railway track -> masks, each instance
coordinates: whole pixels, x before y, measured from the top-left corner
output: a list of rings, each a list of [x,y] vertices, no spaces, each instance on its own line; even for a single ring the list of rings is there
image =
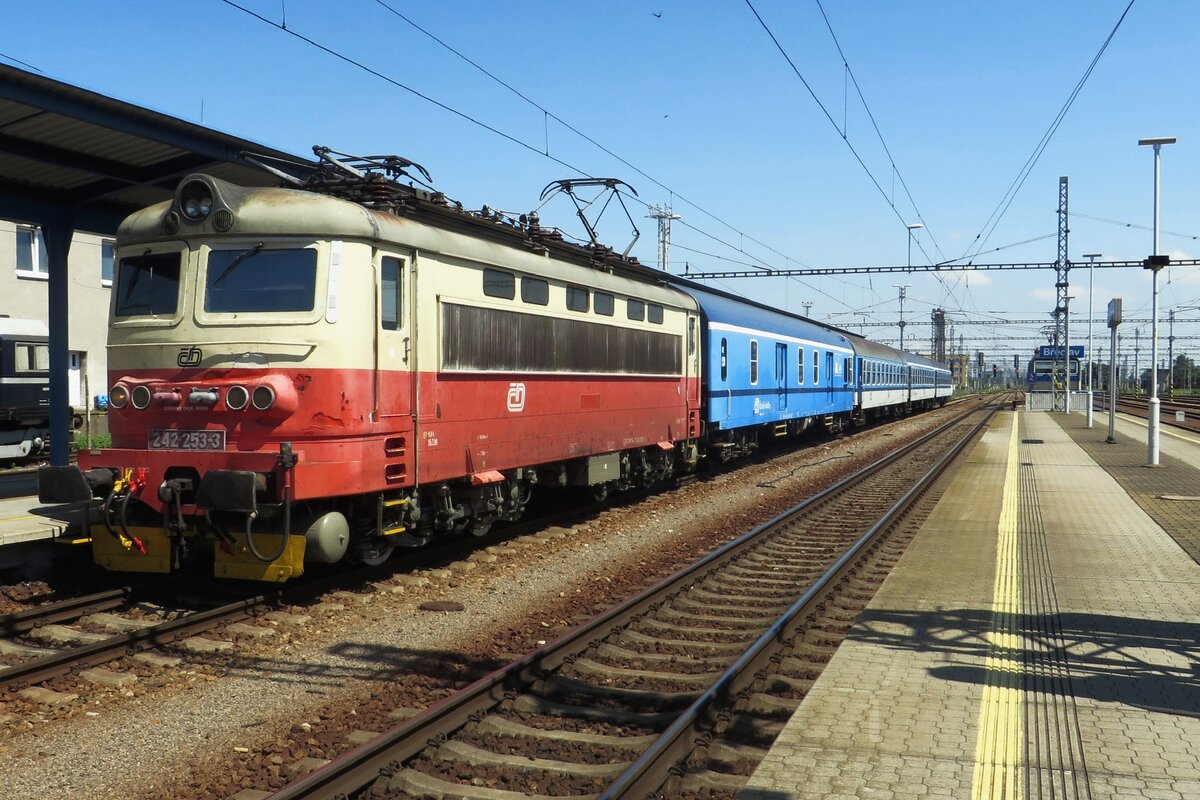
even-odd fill
[[[1200,431],[1200,402],[1189,399],[1180,399],[1170,400],[1160,399],[1160,420],[1161,424],[1191,431]],[[1148,398],[1131,395],[1120,395],[1116,403],[1117,411],[1144,419],[1148,419]],[[1098,409],[1108,412],[1107,396],[1099,395],[1098,400]],[[1177,419],[1177,412],[1182,412],[1183,420]]]
[[[888,543],[886,535],[997,410],[994,406],[968,413],[725,546],[671,578],[493,674],[277,792],[272,800],[360,796],[470,798],[477,800],[558,797],[733,796],[902,552],[902,543]]]

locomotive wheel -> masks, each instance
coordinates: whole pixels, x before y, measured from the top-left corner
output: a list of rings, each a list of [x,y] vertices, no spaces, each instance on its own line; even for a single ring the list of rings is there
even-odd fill
[[[366,566],[377,566],[385,562],[392,554],[395,548],[393,545],[371,540],[356,542],[351,548],[349,556],[353,562]]]

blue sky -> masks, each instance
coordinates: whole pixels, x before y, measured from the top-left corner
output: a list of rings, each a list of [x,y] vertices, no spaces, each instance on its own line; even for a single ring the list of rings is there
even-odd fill
[[[925,222],[913,243],[914,264],[960,257],[969,250],[1124,10],[1129,0],[985,3],[950,0],[822,3],[830,24],[915,205],[910,203],[855,91],[816,0],[753,0],[756,8],[835,122],[829,121],[743,0],[481,3],[387,1],[398,11],[629,163],[616,160],[460,59],[375,0],[237,0],[247,9],[323,45],[523,142],[519,145],[217,0],[102,3],[64,1],[9,8],[0,50],[7,63],[33,65],[45,75],[298,154],[318,144],[360,154],[399,153],[428,167],[438,188],[469,207],[491,206],[516,213],[535,208],[541,188],[554,179],[587,174],[625,179],[650,204],[670,203],[682,219],[673,229],[671,267],[710,271],[740,268],[726,259],[782,267],[905,264],[909,222]],[[1200,47],[1200,10],[1188,0],[1138,0],[975,262],[1054,261],[1058,177],[1070,178],[1070,256],[1099,251],[1108,259],[1141,259],[1150,249],[1152,190],[1152,153],[1137,138],[1173,134],[1180,142],[1163,150],[1162,250],[1180,258],[1200,257],[1200,125],[1195,54]],[[928,274],[725,280],[725,288],[799,312],[812,300],[812,316],[856,329],[860,321],[896,322],[898,284],[907,284],[906,319],[927,322],[932,307],[946,307],[952,319],[1048,319],[1054,304],[1054,271]],[[1178,310],[1176,350],[1199,354],[1200,312],[1200,273],[1182,266],[1162,275],[1162,308]],[[978,326],[959,321],[954,330],[992,361],[1031,351],[1039,325]],[[1151,279],[1142,270],[1097,270],[1095,304],[1098,315],[1113,295],[1123,295],[1127,317],[1149,317]],[[560,198],[541,211],[543,222],[582,236],[568,201]],[[630,206],[642,235],[633,252],[647,263],[656,261],[655,223]],[[629,223],[611,209],[599,227],[602,239],[621,250],[629,240]],[[1087,271],[1071,275],[1075,334],[1086,328]],[[866,328],[874,338],[895,340],[896,327]],[[929,326],[913,326],[906,333],[927,347]],[[842,128],[883,192],[843,142]],[[1143,365],[1147,363],[1149,325],[1142,325]]]

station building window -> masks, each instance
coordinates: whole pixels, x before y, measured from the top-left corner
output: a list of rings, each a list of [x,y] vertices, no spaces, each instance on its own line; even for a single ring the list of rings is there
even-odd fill
[[[111,286],[113,278],[115,261],[115,243],[111,241],[103,241],[101,244],[101,286]]]
[[[16,273],[23,277],[48,278],[49,261],[43,234],[39,228],[29,227],[18,227],[16,234]]]

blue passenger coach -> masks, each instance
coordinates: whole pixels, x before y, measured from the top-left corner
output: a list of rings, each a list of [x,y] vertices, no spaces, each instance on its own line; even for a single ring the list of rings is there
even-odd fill
[[[702,408],[712,448],[717,456],[730,457],[752,450],[761,436],[779,436],[799,433],[818,423],[839,430],[849,419],[854,407],[854,353],[847,339],[838,332],[798,316],[780,312],[761,305],[697,287],[690,283],[679,287],[695,298],[701,309],[701,335],[705,354],[702,366]]]

